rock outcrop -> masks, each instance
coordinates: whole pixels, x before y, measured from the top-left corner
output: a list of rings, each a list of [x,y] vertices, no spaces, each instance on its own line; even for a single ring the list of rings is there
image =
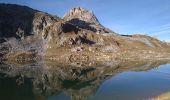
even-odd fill
[[[89,11],[81,7],[77,7],[72,9],[70,11],[64,15],[64,20],[65,20],[70,23],[72,23],[72,24],[80,27],[86,29],[93,31],[97,33],[110,33],[117,34],[113,32],[109,29],[107,28],[106,28],[100,24],[100,23],[97,18],[92,11]]]

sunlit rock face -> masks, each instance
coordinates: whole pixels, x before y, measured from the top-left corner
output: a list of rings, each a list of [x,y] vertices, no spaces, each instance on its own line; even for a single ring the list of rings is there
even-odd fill
[[[77,7],[72,9],[67,13],[65,14],[64,19],[68,20],[66,21],[71,20],[77,18],[80,20],[84,21],[88,23],[93,24],[100,25],[99,21],[98,20],[95,15],[94,15],[92,11],[89,11],[85,9],[80,7]]]

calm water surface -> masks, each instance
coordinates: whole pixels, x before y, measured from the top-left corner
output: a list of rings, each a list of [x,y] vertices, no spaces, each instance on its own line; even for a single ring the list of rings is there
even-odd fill
[[[88,73],[92,72],[96,69],[92,69],[84,70],[82,71],[87,73],[82,77],[82,72],[78,72],[81,74],[75,74],[80,76],[80,80],[76,79],[68,78],[61,78],[59,77],[64,77],[65,74],[64,74],[57,76],[58,72],[54,74],[54,77],[50,72],[50,75],[44,76],[46,78],[40,79],[42,78],[35,78],[37,77],[41,77],[43,76],[38,74],[34,75],[31,74],[26,71],[24,73],[15,75],[15,73],[8,75],[5,73],[1,73],[0,78],[0,100],[146,100],[149,98],[154,97],[166,92],[170,92],[170,64],[164,64],[166,65],[161,65],[158,67],[145,71],[127,71],[117,72],[109,77],[105,78],[105,77],[96,78],[88,80],[88,76],[89,77],[93,77],[93,73],[89,76]],[[37,69],[36,71],[31,73],[40,73]],[[63,74],[63,71],[59,71],[62,72]],[[108,76],[110,75],[105,75]],[[79,81],[82,80],[84,81]]]

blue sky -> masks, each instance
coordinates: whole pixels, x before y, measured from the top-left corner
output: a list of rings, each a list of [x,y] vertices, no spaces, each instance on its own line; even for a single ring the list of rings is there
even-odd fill
[[[99,20],[101,24],[109,28],[118,33],[125,34],[134,34],[138,33],[139,34],[148,34],[148,35],[156,37],[162,40],[165,40],[170,42],[170,0],[0,0],[0,3],[9,3],[25,5],[33,8],[36,9],[47,12],[53,15],[56,15],[60,17],[63,17],[65,13],[71,9],[72,8],[78,6],[80,6],[93,11]]]

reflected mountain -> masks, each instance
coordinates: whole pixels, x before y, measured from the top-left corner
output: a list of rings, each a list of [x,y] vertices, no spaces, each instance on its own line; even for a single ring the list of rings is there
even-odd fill
[[[44,61],[37,63],[30,63],[32,64],[26,63],[22,64],[12,63],[1,63],[0,68],[0,97],[4,100],[44,100],[52,98],[54,95],[57,99],[60,95],[64,95],[73,100],[85,100],[88,98],[92,97],[96,92],[101,84],[106,80],[110,78],[115,76],[120,73],[129,71],[133,71],[137,72],[142,71],[147,71],[156,68],[161,65],[164,64],[169,63],[169,61],[163,60],[160,60],[156,61],[119,61],[100,63],[102,62],[89,62],[84,63],[80,62],[74,63]]]

